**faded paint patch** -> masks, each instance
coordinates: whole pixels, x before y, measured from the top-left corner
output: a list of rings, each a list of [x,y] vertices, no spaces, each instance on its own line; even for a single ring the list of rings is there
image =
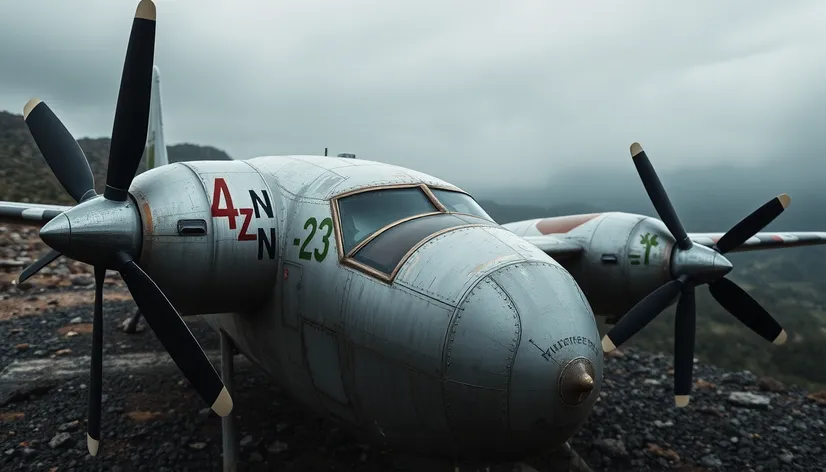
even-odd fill
[[[540,220],[536,224],[537,229],[544,235],[553,234],[559,234],[566,233],[583,224],[601,215],[601,213],[593,213],[591,214],[571,215],[548,218]]]

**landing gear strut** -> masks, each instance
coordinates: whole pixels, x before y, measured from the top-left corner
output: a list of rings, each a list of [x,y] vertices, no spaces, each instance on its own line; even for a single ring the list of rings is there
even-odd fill
[[[234,412],[222,418],[222,434],[223,472],[236,472],[238,455],[237,428]],[[220,334],[221,362],[221,370],[222,380],[230,395],[234,397],[234,387],[233,383],[234,369],[234,361],[233,357],[236,351],[232,339],[221,329]]]

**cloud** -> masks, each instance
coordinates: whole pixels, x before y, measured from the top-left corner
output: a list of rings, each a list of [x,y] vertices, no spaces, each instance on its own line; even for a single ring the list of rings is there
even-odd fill
[[[354,152],[360,157],[408,166],[465,185],[535,185],[564,170],[584,166],[629,166],[628,147],[633,140],[643,142],[659,169],[704,165],[722,160],[753,165],[777,159],[792,149],[810,156],[825,151],[815,134],[825,117],[823,85],[826,74],[826,4],[815,0],[794,2],[746,1],[673,3],[650,1],[600,2],[492,2],[272,1],[157,0],[159,18],[155,60],[161,70],[167,140],[216,145],[238,158],[272,154]],[[0,108],[18,112],[31,95],[46,99],[76,136],[110,134],[121,70],[135,1],[75,0],[71,2],[7,2],[0,17]]]

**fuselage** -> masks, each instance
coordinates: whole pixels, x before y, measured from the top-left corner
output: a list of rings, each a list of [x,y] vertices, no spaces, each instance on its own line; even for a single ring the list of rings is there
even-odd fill
[[[579,285],[560,264],[533,245],[493,221],[464,191],[446,182],[412,170],[370,161],[313,156],[286,156],[225,162],[217,161],[178,163],[149,171],[135,178],[130,191],[141,213],[144,236],[140,262],[182,314],[203,314],[213,328],[226,331],[240,350],[296,398],[311,407],[334,416],[388,445],[424,454],[497,460],[522,458],[567,440],[583,424],[598,396],[602,378],[602,355],[594,314]]]

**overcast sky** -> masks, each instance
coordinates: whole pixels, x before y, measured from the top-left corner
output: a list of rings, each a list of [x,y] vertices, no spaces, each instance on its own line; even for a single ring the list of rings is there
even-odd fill
[[[720,160],[750,164],[782,159],[789,162],[790,148],[810,154],[826,151],[826,1],[619,1],[584,2],[536,0],[504,1],[330,1],[326,0],[260,1],[158,0],[156,63],[161,71],[165,132],[168,144],[186,141],[220,147],[237,159],[262,155],[352,152],[360,157],[409,166],[461,184],[540,183],[562,168],[610,163],[631,166],[628,149],[632,141],[641,141],[659,170]],[[129,31],[137,0],[13,0],[0,6],[0,108],[17,113],[32,95],[46,100],[76,137],[109,135]]]

